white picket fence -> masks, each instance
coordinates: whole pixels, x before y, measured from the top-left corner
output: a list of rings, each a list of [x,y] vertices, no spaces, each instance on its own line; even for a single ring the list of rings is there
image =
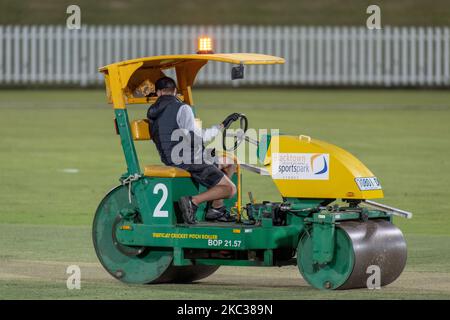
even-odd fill
[[[450,36],[448,27],[384,27],[380,30],[369,30],[364,27],[242,26],[99,26],[83,25],[80,30],[70,30],[63,26],[10,26],[0,25],[0,86],[17,86],[46,84],[84,86],[102,84],[103,78],[97,71],[98,67],[114,62],[139,57],[166,54],[195,53],[198,35],[212,36],[216,52],[250,52],[270,54],[284,57],[287,64],[274,66],[246,66],[246,80],[232,81],[236,85],[272,85],[291,86],[300,85],[323,86],[414,86],[441,87],[450,85],[449,48]],[[230,85],[230,66],[222,63],[209,63],[200,74],[197,83],[204,85]]]

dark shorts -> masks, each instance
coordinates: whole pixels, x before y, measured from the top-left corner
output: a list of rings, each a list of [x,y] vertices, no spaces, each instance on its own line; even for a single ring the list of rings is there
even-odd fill
[[[187,171],[191,174],[193,180],[198,183],[208,188],[208,189],[217,185],[222,178],[223,178],[224,174],[216,165],[210,164],[183,164],[176,166]]]

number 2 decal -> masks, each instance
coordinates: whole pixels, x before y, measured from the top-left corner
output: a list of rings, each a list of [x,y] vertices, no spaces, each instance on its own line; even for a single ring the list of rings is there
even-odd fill
[[[168,191],[167,186],[161,183],[157,183],[159,184],[156,184],[153,190],[153,194],[157,195],[161,189],[162,192],[162,196],[160,200],[156,206],[155,209],[153,213],[153,217],[168,217],[168,211],[166,210],[161,210],[167,200],[168,196]]]

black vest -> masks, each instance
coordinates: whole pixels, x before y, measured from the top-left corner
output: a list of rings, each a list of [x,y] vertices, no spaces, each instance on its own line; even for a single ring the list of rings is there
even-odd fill
[[[177,115],[179,108],[184,104],[174,96],[170,95],[164,95],[159,97],[155,103],[148,108],[147,117],[150,122],[150,132],[152,140],[153,140],[160,155],[162,162],[167,165],[173,165],[171,158],[171,153],[173,148],[179,141],[171,141],[171,136],[174,130],[179,129],[177,122]]]

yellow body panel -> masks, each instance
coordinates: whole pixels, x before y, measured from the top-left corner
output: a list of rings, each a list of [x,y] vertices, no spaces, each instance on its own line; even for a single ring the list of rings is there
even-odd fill
[[[318,140],[303,136],[293,136],[281,135],[279,136],[272,136],[271,142],[264,162],[272,177],[275,184],[283,197],[319,198],[340,199],[364,199],[383,198],[383,192],[381,188],[377,190],[360,190],[355,180],[357,178],[370,178],[375,176],[365,165],[350,153],[334,145]],[[296,159],[307,159],[306,170],[312,168],[314,158],[322,157],[326,159],[327,175],[327,179],[317,179],[312,171],[305,179],[306,174],[300,173],[294,173],[295,178],[287,178],[281,174],[282,178],[278,179],[280,176],[279,172],[281,164],[287,164],[288,170],[291,159],[284,156],[287,155],[297,157]],[[300,170],[300,166],[294,170]],[[288,160],[279,160],[280,158]]]
[[[189,172],[179,168],[175,167],[168,166],[162,165],[146,165],[144,168],[144,175],[150,177],[166,177],[170,178],[181,177],[190,177],[190,173]]]
[[[126,107],[121,83],[122,83],[120,75],[119,68],[113,65],[108,70],[108,77],[105,77],[105,81],[107,81],[107,93],[110,93],[111,100],[115,109],[125,109]]]

